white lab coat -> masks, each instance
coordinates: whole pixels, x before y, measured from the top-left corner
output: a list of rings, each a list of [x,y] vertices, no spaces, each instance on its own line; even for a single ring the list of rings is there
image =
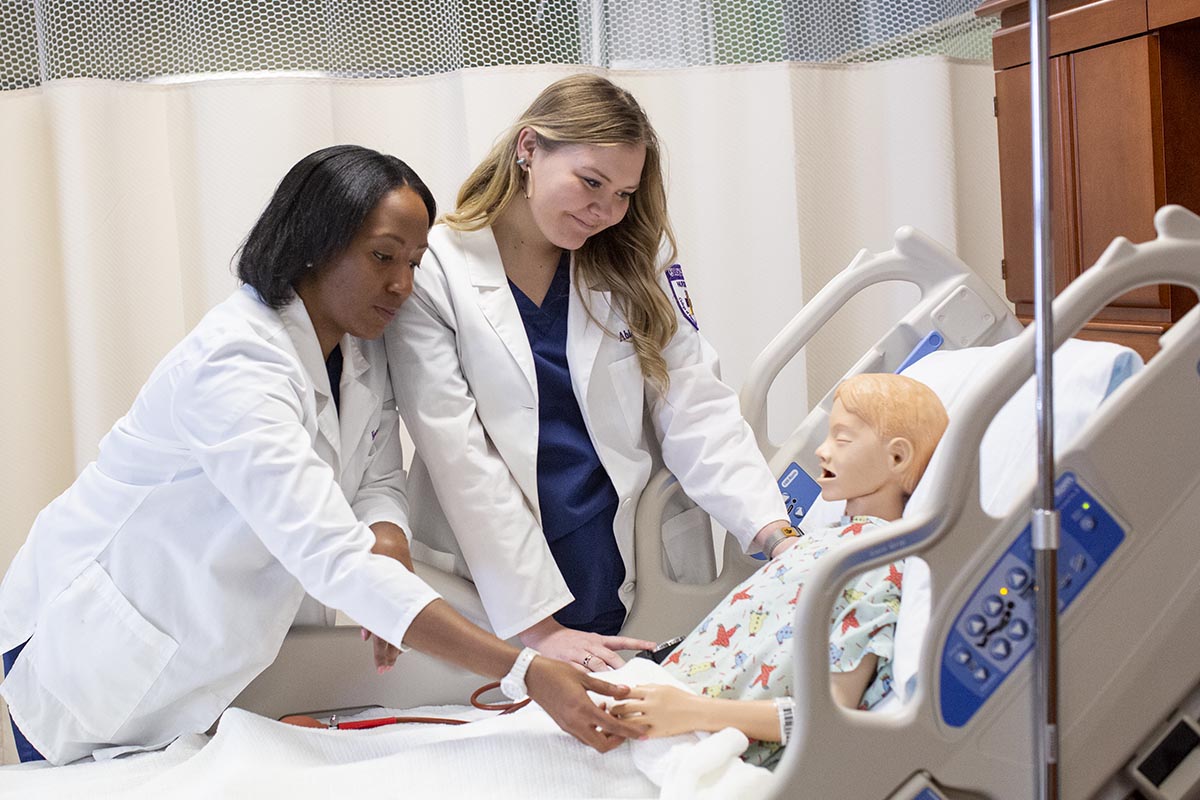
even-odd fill
[[[473,579],[497,636],[510,637],[573,601],[541,530],[537,483],[538,389],[532,352],[490,228],[462,233],[440,224],[431,231],[428,252],[416,273],[414,292],[384,335],[400,413],[417,447],[408,482],[415,556]],[[568,316],[567,355],[574,391],[594,445],[620,499],[613,529],[627,577],[618,594],[629,609],[636,585],[633,545],[635,511],[659,453],[688,495],[747,546],[758,530],[771,521],[787,518],[781,495],[741,414],[735,393],[718,379],[716,353],[681,312],[678,332],[664,349],[671,385],[665,398],[644,379],[625,323],[602,288],[583,287],[581,300],[573,273]],[[688,553],[711,563],[711,539],[691,539],[672,565],[676,572],[688,572]]]
[[[381,343],[342,338],[344,360],[339,421],[314,328],[299,298],[276,312],[245,287],[210,312],[159,364],[127,413],[101,442],[99,454],[69,489],[41,512],[0,587],[0,652],[29,641],[1,690],[17,723],[35,747],[53,763],[165,745],[183,733],[206,731],[242,689],[273,661],[306,593],[345,612],[389,641],[400,642],[413,616],[438,595],[393,559],[369,554],[375,538],[367,525],[388,520],[408,529],[397,421]]]

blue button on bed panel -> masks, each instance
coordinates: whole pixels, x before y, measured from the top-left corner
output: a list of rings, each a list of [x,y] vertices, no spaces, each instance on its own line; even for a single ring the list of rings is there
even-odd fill
[[[1026,527],[980,583],[957,616],[942,650],[940,695],[942,719],[954,727],[965,725],[1034,646],[1034,562],[1030,525]],[[1093,495],[1079,485],[1074,473],[1063,473],[1056,484],[1056,503],[1060,516],[1058,605],[1061,616],[1125,538],[1125,532]],[[965,650],[970,655],[965,660],[961,654]]]

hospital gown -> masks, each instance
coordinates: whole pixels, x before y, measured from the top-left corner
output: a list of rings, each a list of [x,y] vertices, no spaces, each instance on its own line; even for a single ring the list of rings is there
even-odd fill
[[[708,696],[744,700],[770,699],[793,694],[792,642],[794,613],[807,578],[819,558],[848,539],[887,523],[875,517],[854,517],[849,521],[811,532],[736,587],[663,663],[668,672]],[[831,671],[846,672],[855,669],[868,652],[878,656],[877,671],[859,706],[863,710],[873,708],[891,692],[895,626],[899,609],[903,572],[903,560],[861,574],[847,584],[833,605],[830,621],[829,659]],[[772,765],[777,759],[778,743],[753,741],[743,758],[753,764]]]

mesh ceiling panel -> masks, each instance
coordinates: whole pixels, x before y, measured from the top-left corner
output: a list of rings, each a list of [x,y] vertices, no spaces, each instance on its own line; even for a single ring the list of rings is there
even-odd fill
[[[785,2],[714,0],[249,0],[0,0],[0,91],[27,88],[50,80],[81,77],[121,80],[184,79],[228,73],[297,72],[368,78],[413,76],[484,66],[519,64],[582,64],[620,68],[653,68],[788,61],[859,62],[938,54],[979,61],[989,59],[993,19],[977,19],[973,12],[981,0],[792,0]]]

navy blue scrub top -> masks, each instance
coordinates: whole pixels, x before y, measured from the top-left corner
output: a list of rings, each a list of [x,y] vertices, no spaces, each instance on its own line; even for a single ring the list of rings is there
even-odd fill
[[[539,432],[537,470],[539,501],[543,529],[553,556],[575,600],[553,616],[564,626],[609,635],[618,634],[626,613],[617,593],[626,573],[612,529],[618,502],[617,494],[595,450],[573,390],[566,354],[570,284],[569,253],[563,252],[550,287],[540,308],[510,281],[510,287],[522,318],[534,358],[539,395]]]
[[[331,352],[326,361],[326,368],[331,390],[331,395],[335,405],[335,409],[340,415],[340,383],[343,370],[344,359],[339,343]]]

